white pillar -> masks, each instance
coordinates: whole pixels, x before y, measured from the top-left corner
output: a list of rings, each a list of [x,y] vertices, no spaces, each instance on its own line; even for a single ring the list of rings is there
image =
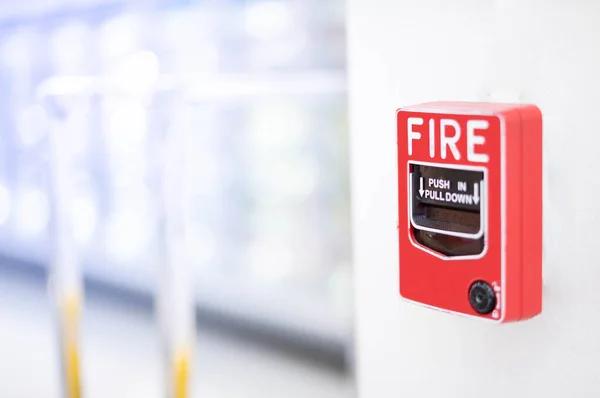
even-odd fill
[[[600,290],[593,285],[600,277],[596,251],[600,210],[593,199],[600,193],[600,182],[596,177],[600,138],[597,133],[600,81],[597,77],[600,66],[600,3],[583,0],[566,1],[516,0],[493,1],[471,0],[348,0],[352,190],[356,304],[356,348],[359,397],[395,398],[474,397],[498,398],[536,396],[554,398],[600,396],[597,365],[600,354],[600,323],[594,315],[595,304],[600,302]],[[544,307],[542,315],[528,322],[506,325],[492,325],[428,310],[401,301],[398,290],[397,183],[395,110],[402,106],[432,100],[488,101],[494,96],[494,100],[538,103],[544,114],[544,152],[547,177],[544,200],[545,261],[544,266]]]

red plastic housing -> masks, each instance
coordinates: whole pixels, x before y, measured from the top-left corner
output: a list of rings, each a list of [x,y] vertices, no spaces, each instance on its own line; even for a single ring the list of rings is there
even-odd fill
[[[433,102],[402,108],[397,111],[398,181],[400,272],[400,294],[404,299],[438,310],[502,323],[527,319],[539,314],[542,309],[542,118],[540,110],[534,105],[454,102]],[[450,257],[439,253],[419,243],[415,238],[415,227],[411,221],[411,173],[414,166],[419,164],[483,171],[485,177],[481,187],[481,227],[485,241],[483,253],[477,255]],[[473,309],[469,300],[469,287],[476,280],[486,280],[496,291],[496,306],[492,313],[481,315]],[[440,135],[442,118],[445,131],[454,138],[460,134],[454,144],[456,151],[442,150]]]

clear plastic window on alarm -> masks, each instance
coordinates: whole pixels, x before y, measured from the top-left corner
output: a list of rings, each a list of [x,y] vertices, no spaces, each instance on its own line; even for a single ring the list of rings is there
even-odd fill
[[[483,253],[485,246],[485,200],[484,195],[485,171],[468,168],[463,166],[445,165],[441,167],[418,164],[411,164],[409,168],[410,176],[409,212],[414,236],[418,243],[430,249],[447,256],[471,256]]]

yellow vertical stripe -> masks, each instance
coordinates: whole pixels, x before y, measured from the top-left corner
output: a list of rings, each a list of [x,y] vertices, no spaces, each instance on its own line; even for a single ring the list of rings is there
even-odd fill
[[[174,381],[173,385],[175,390],[173,396],[175,398],[189,398],[190,366],[190,357],[189,350],[183,350],[175,355],[174,362]]]
[[[68,341],[65,346],[66,346],[65,351],[66,370],[65,374],[66,378],[66,389],[68,398],[81,398],[80,370],[79,355],[79,351],[76,342]]]
[[[67,296],[62,307],[62,325],[63,353],[65,385],[65,391],[68,398],[81,398],[80,362],[79,341],[78,343],[79,331],[79,317],[81,309],[81,300],[79,295],[73,294]]]

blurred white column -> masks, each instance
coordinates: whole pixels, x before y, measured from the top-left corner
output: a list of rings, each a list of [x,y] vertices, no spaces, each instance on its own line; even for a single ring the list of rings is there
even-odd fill
[[[161,273],[159,296],[159,305],[160,317],[164,332],[166,363],[167,397],[172,398],[185,398],[190,396],[190,388],[191,362],[194,350],[195,330],[193,287],[193,278],[189,271],[187,221],[188,217],[187,202],[189,196],[186,189],[187,143],[187,125],[174,124],[174,128],[168,129],[165,138],[164,157],[163,192],[165,216],[165,257],[164,268]]]
[[[63,396],[67,398],[77,398],[81,396],[80,364],[80,348],[79,344],[80,324],[80,316],[83,298],[83,289],[79,258],[76,245],[73,238],[72,225],[72,177],[73,139],[70,135],[74,133],[65,128],[63,123],[52,121],[50,125],[49,133],[50,151],[50,182],[51,222],[50,236],[51,240],[51,286],[56,304],[59,332],[59,344],[61,351],[63,386]]]

